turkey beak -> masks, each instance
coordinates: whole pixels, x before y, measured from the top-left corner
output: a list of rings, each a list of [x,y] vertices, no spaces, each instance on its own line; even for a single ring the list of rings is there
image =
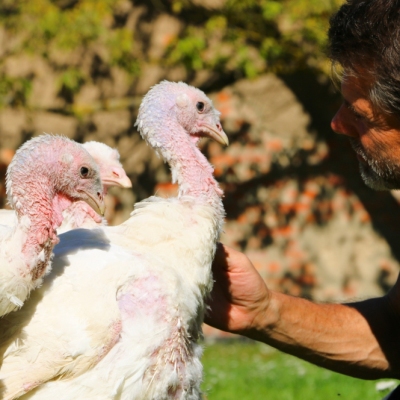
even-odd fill
[[[218,123],[214,126],[209,124],[203,123],[202,126],[204,128],[203,135],[212,139],[223,145],[228,146],[229,144],[229,140],[222,128],[222,124]]]
[[[104,216],[105,212],[105,205],[103,195],[103,193],[99,192],[96,193],[96,197],[90,193],[86,192],[84,193],[88,196],[84,199],[81,199],[84,201],[95,211],[102,216]]]
[[[126,174],[125,170],[121,167],[114,167],[106,174],[101,176],[101,179],[105,187],[117,186],[125,188],[130,188],[132,187],[132,183],[128,176]]]

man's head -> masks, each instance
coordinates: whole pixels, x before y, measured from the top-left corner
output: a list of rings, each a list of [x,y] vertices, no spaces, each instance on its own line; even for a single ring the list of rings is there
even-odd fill
[[[367,185],[378,190],[400,188],[400,0],[348,0],[332,18],[329,32],[330,54],[335,70],[339,66],[343,68],[342,84],[343,104],[332,121],[332,127],[336,132],[348,135],[360,161],[360,170]]]

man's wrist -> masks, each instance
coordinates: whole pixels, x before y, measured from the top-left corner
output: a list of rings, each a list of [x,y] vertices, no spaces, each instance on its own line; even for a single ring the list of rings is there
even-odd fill
[[[266,342],[271,335],[278,324],[280,319],[281,296],[285,296],[277,292],[269,291],[268,296],[263,303],[259,306],[259,310],[255,313],[255,317],[252,322],[251,327],[248,332],[246,336],[259,341]]]

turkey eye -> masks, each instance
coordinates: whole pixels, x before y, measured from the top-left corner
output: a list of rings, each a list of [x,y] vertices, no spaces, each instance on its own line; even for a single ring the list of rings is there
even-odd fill
[[[86,167],[81,167],[80,172],[82,178],[87,178],[89,173],[89,169]]]
[[[203,112],[204,110],[204,103],[202,102],[197,102],[196,107],[199,112]]]

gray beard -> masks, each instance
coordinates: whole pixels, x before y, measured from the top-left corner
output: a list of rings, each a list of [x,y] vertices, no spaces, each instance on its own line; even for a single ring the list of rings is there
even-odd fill
[[[350,137],[350,142],[353,149],[358,155],[362,157],[365,162],[359,161],[359,167],[362,179],[366,185],[372,189],[380,191],[387,190],[393,190],[400,189],[400,165],[395,165],[389,160],[384,160],[380,157],[366,154],[360,143],[360,141]]]
[[[393,183],[387,181],[369,166],[364,165],[362,162],[359,162],[359,168],[361,176],[365,184],[372,189],[379,191],[398,189],[400,188],[400,185],[396,185]]]

